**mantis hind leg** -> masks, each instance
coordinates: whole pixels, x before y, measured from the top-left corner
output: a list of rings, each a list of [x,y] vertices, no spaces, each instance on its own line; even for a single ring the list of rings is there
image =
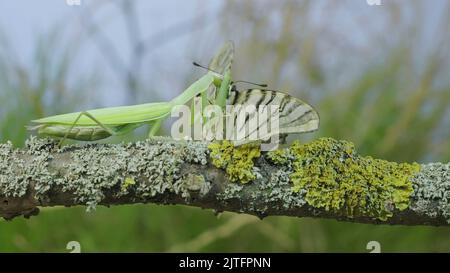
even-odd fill
[[[103,124],[99,121],[92,115],[89,113],[85,111],[81,112],[80,113],[71,126],[69,130],[68,130],[63,138],[59,143],[59,147],[61,147],[63,143],[67,138],[69,134],[73,129],[76,125],[81,117],[84,116],[85,116],[93,121],[103,129],[109,133],[111,135],[115,135],[118,133],[117,132],[106,125]]]

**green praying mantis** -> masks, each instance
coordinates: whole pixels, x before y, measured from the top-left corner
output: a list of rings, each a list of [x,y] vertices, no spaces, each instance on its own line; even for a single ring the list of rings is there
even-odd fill
[[[128,133],[147,124],[151,126],[148,134],[149,138],[157,133],[164,119],[168,117],[174,107],[185,104],[194,98],[200,96],[202,107],[213,104],[223,108],[228,104],[253,105],[279,105],[280,129],[277,133],[283,134],[309,132],[317,129],[319,125],[319,117],[317,112],[309,105],[300,100],[282,92],[270,90],[250,89],[243,91],[237,91],[231,79],[231,68],[234,52],[234,45],[230,40],[221,48],[209,64],[208,72],[175,98],[168,102],[147,103],[138,105],[103,108],[46,117],[32,121],[35,125],[29,128],[37,131],[38,135],[60,138],[60,146],[65,139],[88,141],[93,141]],[[193,117],[192,122],[196,122]]]
[[[226,95],[222,94],[227,92],[231,81],[231,64],[234,47],[232,42],[227,42],[210,63],[210,69],[207,74],[196,81],[178,96],[168,102],[147,103],[136,105],[103,108],[51,116],[30,121],[37,125],[29,127],[30,130],[37,130],[38,135],[52,137],[61,138],[60,145],[66,139],[70,139],[84,141],[93,141],[103,139],[108,137],[126,134],[138,128],[147,124],[151,126],[148,135],[150,137],[155,135],[159,129],[164,119],[170,115],[172,108],[186,103],[197,95],[201,95],[203,105],[207,105],[208,93],[210,97],[214,95],[217,87],[219,90],[219,94],[216,104],[225,106]],[[222,74],[215,72],[216,70],[224,73]]]

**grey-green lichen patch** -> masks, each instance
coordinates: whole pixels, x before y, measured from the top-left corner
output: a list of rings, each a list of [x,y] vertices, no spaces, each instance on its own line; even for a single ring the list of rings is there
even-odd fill
[[[232,202],[237,202],[241,205],[240,212],[252,212],[262,218],[267,215],[266,213],[268,208],[282,211],[296,209],[303,207],[306,203],[305,198],[305,190],[295,192],[291,190],[292,185],[289,176],[292,172],[292,167],[288,164],[276,167],[272,166],[266,161],[260,161],[256,172],[258,175],[251,185],[245,185],[233,183],[227,183],[223,191],[217,195],[219,201],[225,204]],[[268,158],[267,153],[264,158]]]
[[[74,198],[74,203],[87,205],[88,210],[94,209],[96,205],[104,200],[107,195],[115,198],[125,196],[135,201],[145,201],[154,196],[168,192],[179,194],[188,200],[191,192],[197,192],[201,195],[206,194],[211,187],[211,183],[196,177],[194,185],[192,179],[181,173],[184,163],[207,164],[208,155],[209,151],[205,143],[181,142],[154,139],[133,143],[117,145],[100,144],[74,145],[59,149],[55,140],[31,137],[26,143],[26,150],[14,149],[11,143],[0,144],[0,195],[6,197],[20,197],[26,194],[31,182],[33,181],[35,198],[42,203],[50,200],[52,191],[56,190],[70,193]],[[189,183],[185,183],[188,177]]]
[[[4,144],[0,144],[0,195],[7,197],[20,197],[26,194],[26,191],[28,187],[28,180],[23,176],[22,171],[25,166],[24,161],[18,155],[11,142],[8,142]],[[17,166],[20,168],[16,169],[12,166]]]
[[[229,183],[228,185],[227,183],[223,191],[217,194],[218,199],[225,202],[233,199],[240,198],[242,197],[241,193],[244,187],[244,186],[239,184]]]
[[[58,141],[51,139],[42,139],[31,136],[25,143],[25,148],[24,153],[32,156],[30,161],[25,164],[24,168],[24,172],[26,175],[27,182],[34,181],[34,190],[35,194],[34,198],[41,202],[49,201],[47,193],[52,189],[53,185],[59,185],[63,183],[63,179],[57,176],[57,172],[52,170],[49,166],[49,162],[54,159],[51,152],[59,148],[57,147]]]
[[[450,223],[450,163],[445,164],[441,163],[431,163],[422,165],[421,170],[412,180],[414,190],[412,196],[412,200],[410,208],[420,214],[424,214],[432,218],[443,217]]]
[[[289,177],[292,172],[288,169],[280,169],[270,174],[270,179],[268,183],[263,183],[259,184],[259,189],[262,193],[264,199],[275,204],[279,204],[279,209],[288,209],[297,208],[301,207],[307,203],[305,199],[305,195],[306,191],[303,189],[297,192],[291,191],[291,182]]]
[[[209,162],[208,161],[209,150],[206,143],[204,142],[191,141],[187,142],[185,148],[184,147],[185,161],[187,162],[205,165]]]
[[[278,209],[282,210],[300,208],[307,204],[305,197],[306,191],[302,189],[298,191],[292,191],[292,182],[290,178],[294,170],[292,165],[295,160],[295,156],[290,149],[278,149],[265,154],[265,159],[277,167],[269,173],[270,177],[267,182],[258,184],[258,191],[261,192],[262,198],[266,200]]]
[[[149,140],[120,145],[94,145],[88,149],[81,149],[71,152],[71,162],[65,167],[68,171],[64,178],[66,182],[62,190],[74,192],[78,202],[87,204],[89,210],[103,200],[105,190],[115,190],[119,184],[122,191],[116,192],[115,197],[132,192],[136,199],[144,200],[166,192],[172,192],[178,194],[187,199],[190,197],[190,188],[186,183],[186,178],[181,175],[182,163],[190,163],[207,164],[207,146],[200,143],[185,143],[185,145],[168,141]],[[197,180],[197,185],[203,193],[209,189],[209,182]],[[136,183],[128,183],[131,176]]]
[[[43,140],[32,137],[26,141],[26,150],[20,150],[14,149],[11,143],[0,144],[0,195],[7,197],[21,197],[25,195],[29,187],[30,182],[33,181],[35,187],[34,189],[35,197],[39,202],[45,197],[45,193],[50,189],[52,183],[58,180],[48,167],[49,162],[52,158],[50,152],[56,144],[50,140]],[[32,157],[27,157],[28,154]]]
[[[49,154],[51,152],[58,148],[58,146],[59,142],[57,140],[49,138],[38,138],[34,136],[30,136],[30,138],[25,141],[26,154],[33,155]]]
[[[64,192],[72,192],[75,194],[77,203],[86,204],[88,211],[94,209],[96,205],[104,199],[104,190],[119,189],[122,182],[126,181],[128,160],[127,160],[130,155],[123,145],[87,145],[88,149],[77,149],[71,152],[71,160],[64,164],[63,168],[65,171],[61,185]],[[118,195],[122,192],[121,190]]]

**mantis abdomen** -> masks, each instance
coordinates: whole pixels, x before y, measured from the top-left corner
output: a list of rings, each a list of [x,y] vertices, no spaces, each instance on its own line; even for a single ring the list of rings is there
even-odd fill
[[[103,139],[112,135],[109,132],[102,128],[98,126],[75,126],[70,130],[70,126],[60,125],[40,125],[36,128],[39,135],[47,136],[51,137],[64,138],[64,137],[75,140],[88,141],[93,141]]]

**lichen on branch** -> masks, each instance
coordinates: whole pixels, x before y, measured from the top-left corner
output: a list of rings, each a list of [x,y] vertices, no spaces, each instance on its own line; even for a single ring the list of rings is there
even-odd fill
[[[301,190],[306,191],[305,198],[309,205],[349,217],[362,216],[369,216],[384,220],[392,216],[395,209],[402,211],[408,208],[413,190],[411,178],[420,171],[420,165],[416,163],[397,163],[373,158],[369,156],[364,157],[357,154],[352,143],[345,141],[339,141],[329,138],[321,138],[311,143],[301,144],[297,141],[292,144],[290,148],[275,152],[270,156],[276,164],[286,165],[288,160],[291,171],[290,178],[293,184],[293,190],[297,192]]]
[[[437,163],[424,165],[413,163],[396,163],[359,155],[353,144],[324,137],[303,145],[297,142],[286,148],[270,152],[261,152],[258,145],[249,144],[236,147],[226,141],[213,143],[185,141],[177,141],[167,138],[155,138],[134,143],[72,145],[59,149],[54,141],[47,139],[29,138],[24,149],[15,149],[10,143],[0,144],[0,216],[10,219],[19,215],[35,215],[39,206],[70,205],[85,205],[90,212],[98,205],[112,205],[138,203],[181,204],[213,209],[217,211],[226,210],[257,215],[261,218],[270,215],[284,215],[304,217],[319,217],[368,223],[447,225],[450,218],[448,199],[450,195],[450,164]]]
[[[258,173],[258,169],[255,169],[253,160],[260,157],[261,153],[259,143],[244,144],[235,148],[232,142],[225,140],[221,142],[215,142],[207,145],[211,152],[212,165],[224,169],[232,182],[247,183],[255,179]]]

